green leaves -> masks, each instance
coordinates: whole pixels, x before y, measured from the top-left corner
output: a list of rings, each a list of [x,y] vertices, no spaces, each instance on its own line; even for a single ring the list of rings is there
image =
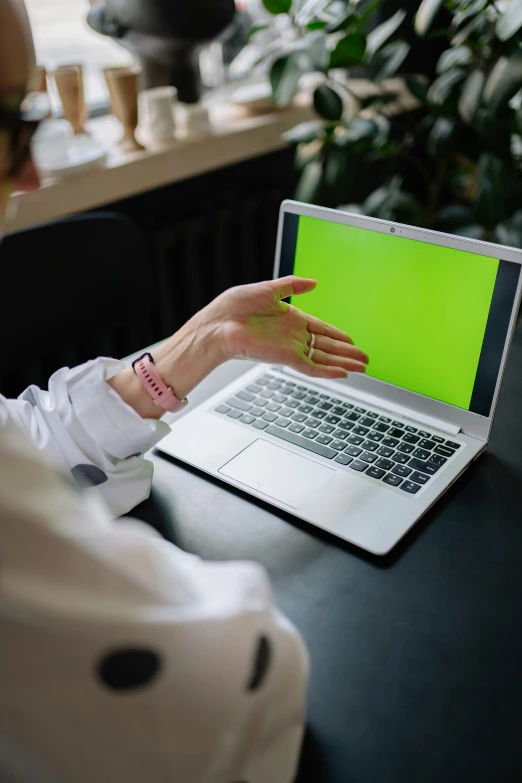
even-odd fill
[[[315,110],[321,117],[331,122],[335,122],[341,119],[343,112],[343,102],[339,94],[333,89],[326,85],[320,85],[315,90],[313,94],[313,102]]]
[[[522,26],[522,3],[518,0],[510,0],[504,11],[499,17],[497,21],[495,31],[498,37],[502,41],[506,41],[518,32]]]
[[[377,27],[368,34],[366,49],[367,56],[371,57],[400,27],[406,16],[405,10],[398,10],[392,17]]]
[[[292,4],[292,0],[261,0],[264,7],[270,14],[275,15],[289,12]]]
[[[422,1],[415,17],[415,30],[419,36],[424,36],[428,32],[437,13],[443,4],[444,0],[422,0]]]
[[[484,89],[484,99],[487,103],[491,111],[496,112],[508,103],[511,98],[515,95],[522,86],[522,51],[517,51],[510,58],[504,57],[499,59],[491,72]]]
[[[472,123],[480,105],[485,79],[485,75],[480,70],[474,70],[467,78],[463,86],[458,104],[458,109],[461,116],[468,124]]]
[[[296,63],[293,55],[288,55],[277,59],[273,64],[270,73],[270,80],[273,98],[275,102],[278,106],[284,106],[288,105],[297,93],[302,72]]]
[[[442,106],[453,94],[457,86],[464,78],[466,74],[464,70],[460,68],[455,68],[444,73],[434,81],[428,91],[428,100],[436,106]]]
[[[323,173],[323,165],[316,160],[313,160],[305,166],[298,183],[295,194],[296,200],[308,203],[314,203],[320,189]]]
[[[410,46],[405,41],[394,41],[376,52],[371,61],[370,68],[373,77],[377,82],[394,76],[404,61],[410,50]]]
[[[320,136],[324,127],[324,123],[319,120],[312,121],[301,123],[290,130],[283,133],[284,140],[291,144],[295,144],[308,143],[314,140]]]
[[[405,77],[405,83],[409,91],[417,100],[423,104],[427,103],[428,83],[425,81],[413,76],[407,75]]]
[[[466,46],[458,46],[445,50],[441,55],[436,67],[437,73],[441,74],[453,67],[460,66],[466,66],[472,61],[472,51]]]
[[[428,142],[428,151],[432,157],[438,158],[445,157],[451,152],[453,145],[453,141],[456,131],[456,125],[454,121],[445,117],[439,117],[435,122],[429,135]]]
[[[332,68],[339,68],[348,67],[362,63],[365,54],[366,46],[366,37],[358,32],[348,34],[339,40],[335,48],[331,53],[329,67]]]

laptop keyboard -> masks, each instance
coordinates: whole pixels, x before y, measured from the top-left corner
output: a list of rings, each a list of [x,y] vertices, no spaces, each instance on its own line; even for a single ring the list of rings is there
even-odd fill
[[[334,462],[339,466],[362,474],[410,494],[416,494],[460,448],[462,444],[394,419],[369,408],[342,400],[308,387],[268,374],[264,374],[215,408],[215,412],[261,431]]]

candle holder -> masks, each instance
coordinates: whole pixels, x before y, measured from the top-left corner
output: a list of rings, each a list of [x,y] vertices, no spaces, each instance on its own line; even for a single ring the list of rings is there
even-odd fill
[[[76,135],[86,133],[85,124],[88,114],[84,96],[83,67],[79,64],[67,64],[54,69],[53,74],[58,92],[62,103],[64,117],[71,125]]]
[[[145,149],[135,138],[135,131],[138,124],[138,69],[134,67],[114,67],[103,69],[110,96],[112,111],[123,127],[124,135],[119,143],[125,151],[132,152]]]

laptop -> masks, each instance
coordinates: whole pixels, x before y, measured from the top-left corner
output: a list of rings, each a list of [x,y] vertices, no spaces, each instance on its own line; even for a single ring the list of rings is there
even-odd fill
[[[257,365],[178,421],[158,449],[377,556],[388,552],[486,448],[520,302],[522,251],[479,241],[285,200],[280,208],[274,277],[292,274],[319,280],[315,290],[290,301],[303,310],[346,331],[371,359],[365,375],[351,373],[347,379],[331,381],[312,380],[282,366]]]

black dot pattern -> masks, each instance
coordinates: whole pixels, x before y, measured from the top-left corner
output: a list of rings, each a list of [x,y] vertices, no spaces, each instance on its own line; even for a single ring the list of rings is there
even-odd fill
[[[248,685],[246,690],[253,691],[258,689],[264,681],[269,668],[271,656],[271,646],[267,636],[260,636],[258,640],[254,658],[253,667]]]
[[[105,655],[98,664],[97,671],[98,678],[106,687],[116,691],[129,691],[149,685],[156,677],[161,667],[160,657],[152,650],[138,648],[127,648],[113,651]]]
[[[91,464],[78,464],[70,470],[77,484],[81,487],[88,487],[97,486],[106,482],[108,478],[105,472],[96,466]]]

